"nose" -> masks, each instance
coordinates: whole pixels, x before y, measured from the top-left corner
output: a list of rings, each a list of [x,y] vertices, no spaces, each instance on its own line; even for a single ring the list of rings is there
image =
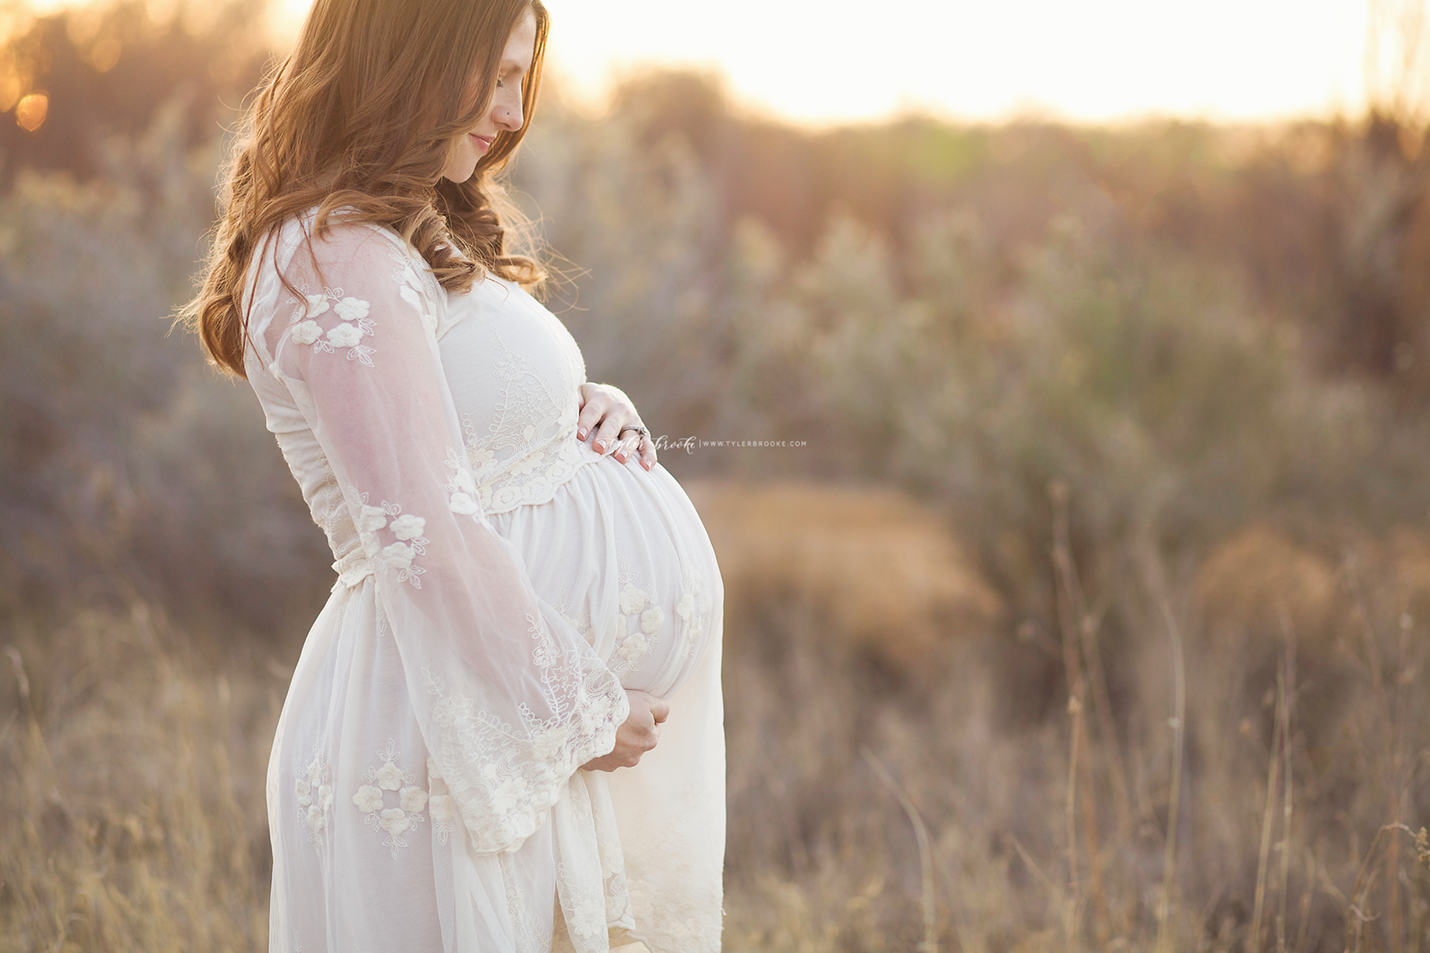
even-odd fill
[[[515,132],[521,129],[524,121],[522,110],[521,92],[519,84],[513,84],[513,88],[509,94],[506,90],[499,90],[493,111],[493,120],[498,126],[511,132]]]

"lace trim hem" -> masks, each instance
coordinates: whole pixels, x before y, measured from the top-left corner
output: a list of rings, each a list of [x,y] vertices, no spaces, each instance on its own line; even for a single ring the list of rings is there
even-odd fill
[[[618,682],[605,669],[583,673],[567,717],[544,725],[527,724],[534,734],[523,741],[513,728],[476,709],[472,699],[459,693],[450,693],[430,671],[423,670],[433,701],[431,712],[441,734],[429,744],[452,796],[476,853],[512,853],[541,825],[559,796],[561,787],[580,765],[613,749],[616,730],[628,714],[626,697]],[[548,638],[544,640],[549,663],[557,663]]]

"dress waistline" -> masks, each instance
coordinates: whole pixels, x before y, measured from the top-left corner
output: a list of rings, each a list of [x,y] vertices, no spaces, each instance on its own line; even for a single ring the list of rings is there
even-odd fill
[[[333,568],[338,574],[338,578],[333,588],[334,592],[340,588],[356,588],[369,576],[375,575],[374,567],[362,549],[358,547],[333,563]]]

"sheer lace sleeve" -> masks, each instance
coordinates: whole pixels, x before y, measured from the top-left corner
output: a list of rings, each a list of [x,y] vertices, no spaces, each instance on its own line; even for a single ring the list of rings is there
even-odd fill
[[[376,579],[379,609],[399,650],[424,739],[479,852],[513,851],[534,831],[578,765],[609,751],[628,710],[623,689],[582,638],[554,612],[543,612],[516,551],[492,530],[481,511],[433,333],[445,298],[419,258],[393,233],[364,224],[337,224],[321,240],[280,242],[259,265],[253,292],[254,355],[287,389],[317,438],[343,494]],[[278,281],[279,270],[300,293],[295,295]]]

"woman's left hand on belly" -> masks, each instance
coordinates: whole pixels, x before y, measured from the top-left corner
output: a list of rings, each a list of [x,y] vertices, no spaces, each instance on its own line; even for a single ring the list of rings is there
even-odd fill
[[[621,463],[627,462],[632,455],[639,454],[642,466],[649,471],[656,464],[656,451],[653,439],[646,430],[633,404],[624,392],[611,385],[586,382],[579,387],[581,401],[577,429],[578,440],[584,440],[594,431],[593,446],[596,451],[604,454],[614,446],[614,456]]]

